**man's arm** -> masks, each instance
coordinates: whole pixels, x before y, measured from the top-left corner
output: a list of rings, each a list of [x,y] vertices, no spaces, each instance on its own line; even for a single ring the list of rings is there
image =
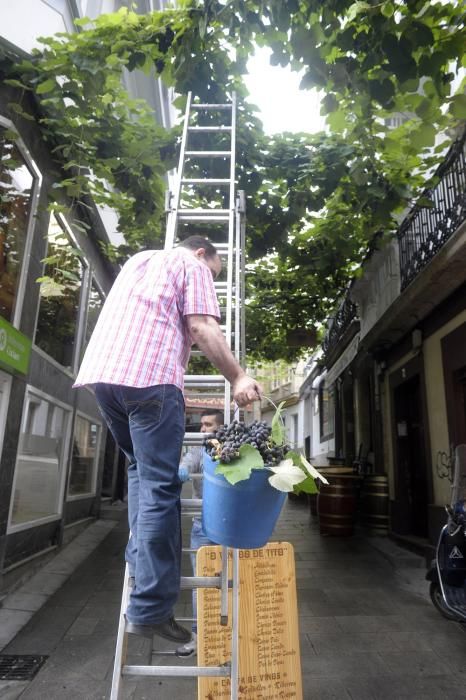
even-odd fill
[[[262,391],[260,385],[252,378],[247,375],[237,361],[228,346],[221,330],[217,322],[212,316],[204,315],[187,315],[186,320],[192,339],[205,354],[212,363],[225,377],[232,384],[233,398],[241,408],[251,402],[259,399]]]

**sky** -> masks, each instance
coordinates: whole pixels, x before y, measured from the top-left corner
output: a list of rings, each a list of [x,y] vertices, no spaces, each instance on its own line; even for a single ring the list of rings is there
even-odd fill
[[[290,67],[270,66],[269,59],[272,50],[265,48],[258,48],[254,57],[248,61],[248,70],[249,74],[245,76],[245,81],[250,94],[250,102],[258,106],[263,123],[265,133],[272,134],[284,131],[290,131],[294,132],[303,131],[313,133],[324,129],[324,118],[319,115],[320,101],[316,90],[299,90],[299,85],[302,75],[291,71]]]

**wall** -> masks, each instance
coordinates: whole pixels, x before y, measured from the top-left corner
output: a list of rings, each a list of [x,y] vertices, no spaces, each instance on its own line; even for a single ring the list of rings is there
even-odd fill
[[[446,479],[440,479],[436,472],[435,466],[437,462],[439,452],[449,453],[450,449],[448,431],[446,399],[445,394],[441,344],[441,339],[466,321],[466,310],[450,321],[424,341],[424,348],[425,370],[427,379],[426,386],[428,404],[429,424],[431,444],[431,452],[433,471],[434,502],[438,505],[443,505],[450,502],[450,482]]]

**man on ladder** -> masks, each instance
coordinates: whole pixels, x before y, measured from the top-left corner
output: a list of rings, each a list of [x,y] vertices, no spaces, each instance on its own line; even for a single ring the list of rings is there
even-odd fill
[[[260,398],[261,389],[254,379],[246,375],[231,351],[218,324],[220,313],[213,281],[221,271],[221,261],[216,249],[207,239],[192,235],[172,250],[141,252],[132,257],[122,268],[105,303],[85,354],[75,386],[92,385],[103,416],[116,441],[128,459],[128,512],[131,535],[126,552],[126,558],[133,584],[126,616],[126,632],[151,638],[155,634],[180,644],[188,642],[192,635],[174,620],[173,608],[179,594],[181,542],[180,521],[180,482],[178,470],[184,433],[183,377],[193,342],[231,383],[233,400],[241,407]]]

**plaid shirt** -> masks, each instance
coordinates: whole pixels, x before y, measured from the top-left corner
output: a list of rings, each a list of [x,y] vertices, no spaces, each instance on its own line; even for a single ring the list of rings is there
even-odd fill
[[[186,249],[178,248],[168,251],[144,251],[133,256],[122,268],[106,300],[87,348],[74,387],[101,382],[136,387],[145,387],[171,383],[183,390],[185,369],[188,362],[192,342],[186,322],[185,316],[192,314],[213,316],[219,319],[220,313],[211,271]]]

